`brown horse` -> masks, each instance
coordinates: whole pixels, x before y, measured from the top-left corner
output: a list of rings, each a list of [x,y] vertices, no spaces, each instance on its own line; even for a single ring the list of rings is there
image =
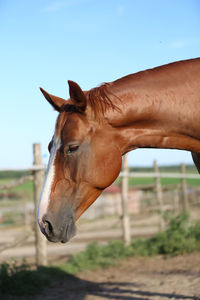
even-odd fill
[[[38,211],[38,220],[41,230],[51,242],[67,242],[75,233],[75,222],[89,206],[93,203],[103,190],[111,184],[117,177],[121,169],[122,157],[125,153],[137,148],[166,148],[187,150],[192,152],[193,158],[198,170],[200,170],[200,136],[200,58],[173,63],[127,76],[110,83],[106,83],[88,91],[83,91],[75,82],[69,81],[70,98],[68,101],[52,95],[41,89],[46,99],[59,113],[55,128],[55,132],[49,145],[50,157],[46,176],[40,200]]]

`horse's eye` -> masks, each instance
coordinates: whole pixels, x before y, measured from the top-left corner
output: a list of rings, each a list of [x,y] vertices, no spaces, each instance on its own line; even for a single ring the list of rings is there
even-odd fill
[[[67,150],[67,154],[69,154],[78,150],[79,148],[79,146],[77,145],[69,145]]]
[[[51,152],[52,144],[53,146],[53,141],[51,140],[48,146],[48,151]]]

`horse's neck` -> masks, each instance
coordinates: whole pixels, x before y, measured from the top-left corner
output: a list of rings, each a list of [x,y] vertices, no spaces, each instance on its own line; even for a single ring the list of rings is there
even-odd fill
[[[148,74],[142,73],[134,77],[134,75],[120,80],[113,83],[112,92],[122,101],[116,100],[121,112],[117,111],[108,113],[106,117],[109,123],[115,130],[122,154],[136,148],[166,148],[179,149],[200,152],[200,110],[199,106],[200,84],[200,61],[198,60],[199,67],[191,68],[191,64],[184,66],[184,69],[179,66],[173,65],[171,69],[162,70],[156,70],[157,72],[150,70]]]

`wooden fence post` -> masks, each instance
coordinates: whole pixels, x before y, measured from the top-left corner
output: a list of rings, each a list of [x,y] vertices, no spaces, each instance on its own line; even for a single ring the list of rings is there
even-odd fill
[[[40,230],[36,220],[35,224],[35,237],[36,257],[36,265],[38,266],[42,266],[47,265],[47,244],[46,239],[40,231]],[[34,194],[35,214],[35,221],[37,217],[37,212],[38,202],[42,188],[44,177],[45,172],[44,169],[37,169],[33,171],[34,179]],[[43,164],[42,159],[42,155],[41,144],[35,143],[37,144],[33,144],[33,152],[34,158],[33,165],[38,166],[36,165],[42,166]]]
[[[189,205],[188,201],[187,188],[186,180],[185,176],[186,172],[186,168],[184,163],[182,163],[181,166],[181,171],[182,175],[181,182],[182,193],[183,203],[183,209],[185,212],[189,211]]]
[[[165,226],[163,216],[163,210],[164,212],[163,205],[163,196],[161,182],[160,183],[159,169],[157,163],[156,159],[155,161],[154,159],[154,164],[155,180],[155,188],[157,199],[158,205],[159,203],[161,217],[160,220],[160,229],[163,230]]]
[[[179,212],[179,192],[177,187],[174,191],[173,203],[174,209],[175,212]]]
[[[122,169],[123,173],[121,185],[121,195],[122,213],[122,221],[123,235],[123,239],[126,246],[130,245],[131,239],[130,224],[130,220],[128,210],[128,168],[128,155],[126,154],[123,159],[123,164]]]

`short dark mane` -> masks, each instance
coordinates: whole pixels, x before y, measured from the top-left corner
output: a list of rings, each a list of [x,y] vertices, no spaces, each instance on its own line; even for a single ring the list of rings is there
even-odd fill
[[[99,114],[103,114],[103,116],[108,109],[117,110],[119,111],[119,109],[113,102],[110,97],[111,96],[113,96],[119,100],[120,100],[117,96],[112,93],[111,92],[109,89],[110,84],[108,83],[104,83],[104,84],[98,87],[92,89],[87,92],[88,100],[89,104],[93,110],[95,114],[95,116],[98,116]]]

